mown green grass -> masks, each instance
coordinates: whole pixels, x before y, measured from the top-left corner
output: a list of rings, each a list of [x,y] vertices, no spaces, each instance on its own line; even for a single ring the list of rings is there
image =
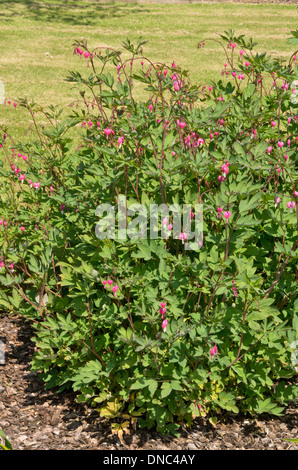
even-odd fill
[[[133,41],[141,36],[148,41],[144,48],[144,54],[153,60],[170,63],[174,60],[180,65],[190,71],[191,78],[196,82],[203,83],[219,78],[225,58],[221,49],[216,42],[206,42],[205,48],[197,49],[198,43],[209,38],[218,38],[217,34],[233,28],[237,34],[244,34],[255,39],[258,43],[257,49],[261,52],[268,51],[273,55],[289,57],[292,49],[286,42],[289,32],[297,27],[297,14],[295,5],[267,5],[225,3],[211,4],[201,3],[171,4],[147,2],[81,1],[0,0],[0,32],[1,36],[0,79],[4,81],[7,99],[17,99],[25,96],[36,101],[42,105],[53,104],[66,106],[78,95],[65,80],[69,70],[85,71],[85,62],[74,55],[72,45],[75,39],[87,38],[90,47],[109,46],[119,49],[128,36]],[[23,135],[28,119],[26,112],[20,109],[14,110],[6,106],[0,105],[0,123],[14,128],[18,136]]]

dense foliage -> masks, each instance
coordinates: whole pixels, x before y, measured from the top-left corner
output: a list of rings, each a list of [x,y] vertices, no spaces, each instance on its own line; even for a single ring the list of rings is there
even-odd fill
[[[281,414],[285,405],[296,398],[297,389],[290,380],[297,374],[293,357],[298,334],[298,291],[297,287],[298,203],[297,61],[295,53],[287,63],[265,54],[254,53],[254,42],[230,31],[220,36],[226,62],[217,83],[191,84],[188,73],[175,64],[154,63],[143,55],[143,42],[124,44],[125,54],[107,47],[89,50],[86,42],[74,44],[81,68],[90,67],[86,77],[80,72],[71,72],[67,80],[80,88],[80,97],[67,119],[55,108],[41,109],[37,104],[19,99],[18,105],[28,108],[34,132],[29,143],[16,143],[8,130],[3,130],[1,178],[1,305],[3,309],[20,313],[36,327],[36,352],[31,366],[41,374],[47,387],[55,387],[60,391],[71,388],[78,393],[78,399],[98,408],[102,416],[114,420],[113,428],[121,436],[131,423],[165,432],[176,432],[182,420],[190,425],[194,417],[208,414],[213,420],[221,409],[232,412]],[[150,237],[150,214],[142,236],[134,215],[141,206],[148,215],[153,204],[163,207],[180,207],[184,217],[178,236],[174,236],[173,212],[159,217],[159,237]],[[100,236],[101,208],[109,208],[109,237]],[[204,232],[197,244],[191,242],[187,224],[197,224]],[[120,213],[117,209],[120,200],[124,200],[124,229],[129,228],[128,236],[119,237]],[[38,114],[48,121],[47,125],[39,125]],[[203,221],[198,215],[203,208]]]

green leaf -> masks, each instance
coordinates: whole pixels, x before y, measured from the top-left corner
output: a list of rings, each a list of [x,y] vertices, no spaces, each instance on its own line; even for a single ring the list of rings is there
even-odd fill
[[[172,390],[172,387],[171,382],[165,382],[162,384],[161,391],[161,398],[164,398],[170,394]]]
[[[4,440],[4,445],[2,444],[0,444],[0,448],[2,448],[4,450],[13,450],[12,447],[11,443],[9,441],[4,432],[0,429],[0,435]]]
[[[252,226],[259,225],[261,221],[262,220],[254,219],[253,215],[248,215],[250,216],[243,216],[238,219],[236,223],[237,226]]]
[[[175,132],[171,132],[171,133],[166,135],[164,142],[164,150],[166,150],[171,147],[175,144]]]
[[[259,205],[261,201],[262,194],[263,193],[259,192],[249,199],[241,200],[239,206],[239,212],[242,214],[255,208]],[[240,225],[241,223],[238,222],[244,218],[240,218],[237,223]]]
[[[233,147],[237,154],[241,156],[243,158],[245,158],[245,151],[243,147],[240,143],[236,142],[234,142],[233,145]]]
[[[183,391],[183,389],[181,385],[178,381],[173,381],[172,379],[171,384],[171,386],[173,390],[178,391]]]
[[[159,273],[162,274],[166,271],[166,266],[167,268],[166,261],[163,259],[161,259],[159,265]]]
[[[149,380],[148,387],[149,390],[152,397],[155,393],[158,387],[158,382],[152,379],[153,380]]]
[[[136,381],[136,382],[131,385],[130,389],[133,390],[139,390],[145,388],[150,382],[150,380],[142,378],[141,378]]]
[[[148,245],[140,244],[138,245],[139,251],[137,252],[133,252],[132,255],[135,258],[142,258],[147,261],[151,259],[151,250],[149,246]]]

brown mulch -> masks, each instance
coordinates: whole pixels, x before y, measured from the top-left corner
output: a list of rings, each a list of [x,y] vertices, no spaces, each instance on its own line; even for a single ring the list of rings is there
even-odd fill
[[[0,339],[5,345],[5,361],[0,367],[0,427],[8,437],[14,450],[160,450],[272,450],[298,450],[298,445],[283,440],[290,438],[297,438],[297,407],[293,403],[282,417],[263,416],[256,418],[238,415],[234,416],[224,413],[215,427],[205,419],[199,417],[191,430],[183,430],[180,438],[169,436],[162,436],[158,432],[139,429],[124,437],[125,444],[121,443],[116,435],[112,435],[108,422],[100,417],[96,410],[85,405],[76,403],[74,393],[67,392],[57,395],[51,390],[45,390],[43,384],[36,373],[30,371],[30,363],[34,349],[34,343],[30,340],[34,334],[29,324],[19,317],[0,314]]]

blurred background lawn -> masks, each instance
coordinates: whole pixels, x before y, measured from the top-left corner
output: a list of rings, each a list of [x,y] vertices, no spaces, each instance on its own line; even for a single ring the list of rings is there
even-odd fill
[[[90,48],[101,46],[109,46],[119,49],[124,41],[129,37],[133,42],[140,36],[149,41],[144,47],[144,54],[152,60],[171,64],[173,60],[181,66],[188,69],[193,82],[203,83],[220,78],[225,59],[222,49],[214,42],[207,42],[205,48],[197,49],[198,43],[209,38],[217,38],[217,34],[233,28],[237,34],[244,34],[255,39],[258,45],[255,49],[261,52],[267,51],[273,56],[290,57],[293,47],[285,43],[290,31],[297,28],[297,9],[294,4],[198,3],[175,2],[152,2],[144,0],[139,2],[89,1],[70,0],[66,1],[38,1],[0,0],[0,29],[1,37],[0,78],[5,84],[5,98],[17,101],[19,97],[29,97],[42,105],[53,104],[67,106],[78,95],[64,79],[70,70],[78,70],[83,73],[89,73],[84,61],[73,55],[73,40],[86,38]],[[28,124],[28,115],[23,109],[0,105],[0,124],[9,126],[15,135],[21,138]]]

